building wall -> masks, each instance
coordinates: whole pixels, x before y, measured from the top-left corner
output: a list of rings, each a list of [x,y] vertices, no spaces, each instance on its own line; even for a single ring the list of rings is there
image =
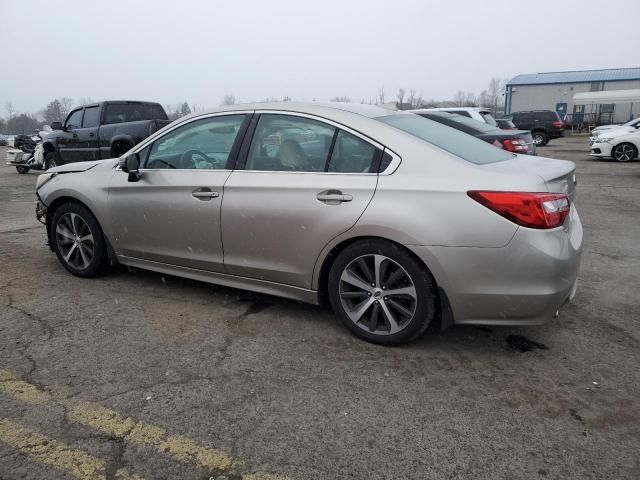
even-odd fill
[[[555,111],[557,103],[567,103],[567,113],[573,113],[574,102],[572,97],[576,93],[587,92],[591,91],[591,83],[576,83],[570,84],[526,85],[519,85],[511,86],[509,105],[509,112],[515,112],[525,110],[548,110]],[[615,109],[614,122],[619,123],[625,122],[640,115],[640,103],[616,104]],[[599,82],[599,90],[640,89],[640,80],[632,81],[619,81]],[[585,113],[598,112],[598,105],[585,105]]]

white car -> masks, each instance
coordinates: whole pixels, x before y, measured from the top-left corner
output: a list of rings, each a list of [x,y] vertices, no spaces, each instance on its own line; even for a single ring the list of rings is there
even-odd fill
[[[591,156],[605,158],[612,158],[619,162],[628,162],[638,157],[638,153],[640,149],[640,131],[636,130],[631,132],[623,130],[618,129],[608,132],[603,132],[598,136],[594,138],[594,142],[591,146]]]
[[[446,107],[442,108],[433,108],[410,110],[411,112],[416,113],[431,111],[436,111],[445,112],[462,115],[496,127],[497,128],[497,124],[490,110],[478,107]]]
[[[631,131],[635,130],[640,129],[640,117],[639,117],[623,124],[605,125],[597,127],[591,131],[593,138],[603,133],[611,130],[615,130],[620,129]]]

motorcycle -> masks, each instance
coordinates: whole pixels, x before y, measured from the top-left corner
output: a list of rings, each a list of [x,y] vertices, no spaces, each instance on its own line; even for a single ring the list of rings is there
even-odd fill
[[[20,135],[20,142],[15,145],[20,147],[15,150],[11,150],[7,152],[7,164],[15,167],[18,173],[25,174],[32,170],[46,170],[44,150],[42,141],[47,134],[52,130],[47,124],[46,126],[34,136]]]

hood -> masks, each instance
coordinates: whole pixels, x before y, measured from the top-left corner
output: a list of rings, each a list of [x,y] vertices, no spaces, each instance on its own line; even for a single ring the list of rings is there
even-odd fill
[[[597,138],[613,138],[629,134],[629,133],[633,133],[637,131],[634,127],[626,127],[622,126],[617,128],[607,130],[598,132]]]
[[[62,173],[83,172],[91,169],[99,165],[110,164],[114,165],[117,163],[117,159],[106,159],[108,160],[89,161],[70,163],[52,168],[46,171],[49,173]]]

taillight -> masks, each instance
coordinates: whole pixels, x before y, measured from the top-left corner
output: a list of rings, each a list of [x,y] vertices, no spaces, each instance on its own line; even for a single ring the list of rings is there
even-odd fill
[[[529,151],[529,147],[523,139],[506,139],[501,142],[497,140],[493,141],[493,145],[511,152],[520,153]]]
[[[560,121],[556,121],[552,123],[553,126],[558,128],[562,128],[563,127],[563,123]]]
[[[514,192],[488,191],[468,191],[468,196],[507,219],[519,225],[531,228],[542,229],[548,229],[562,226],[570,210],[570,203],[568,197],[562,194]]]

